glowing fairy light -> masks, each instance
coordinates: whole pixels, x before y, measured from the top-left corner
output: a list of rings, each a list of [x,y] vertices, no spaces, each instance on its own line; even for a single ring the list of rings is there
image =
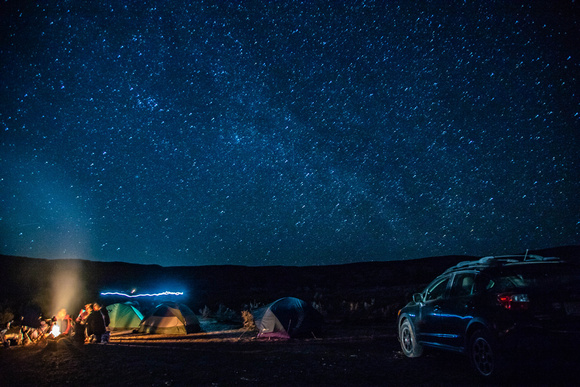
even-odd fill
[[[119,292],[101,292],[100,294],[104,296],[113,295],[122,296],[131,298],[142,297],[149,297],[170,296],[179,296],[183,295],[183,292],[178,292],[164,291],[166,292],[148,294],[150,293],[140,294],[127,294]]]

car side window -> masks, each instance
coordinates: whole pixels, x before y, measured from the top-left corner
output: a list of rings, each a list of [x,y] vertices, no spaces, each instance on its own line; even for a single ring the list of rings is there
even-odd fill
[[[474,293],[481,293],[493,288],[496,286],[496,282],[490,278],[484,275],[481,275],[481,274],[476,277],[475,282]]]
[[[475,273],[471,272],[465,273],[459,273],[455,275],[453,283],[451,290],[451,297],[457,297],[468,296],[474,293],[475,287],[474,288],[475,278]]]
[[[435,282],[426,289],[424,300],[429,301],[437,299],[443,297],[450,277],[445,277]]]

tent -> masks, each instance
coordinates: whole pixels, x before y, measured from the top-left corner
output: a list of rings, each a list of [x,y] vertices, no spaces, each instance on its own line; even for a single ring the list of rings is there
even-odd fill
[[[110,321],[109,328],[112,330],[130,330],[138,328],[143,316],[133,303],[128,302],[126,303],[118,303],[112,304],[106,307],[109,314]]]
[[[175,334],[185,334],[198,332],[201,330],[199,321],[190,308],[183,304],[172,302],[164,302],[157,306],[151,314],[143,319],[139,327],[139,332],[144,333]]]
[[[289,297],[279,299],[268,305],[253,312],[254,321],[258,330],[258,337],[268,337],[289,338],[314,335],[319,333],[323,324],[323,317],[318,311],[304,301],[297,298]]]

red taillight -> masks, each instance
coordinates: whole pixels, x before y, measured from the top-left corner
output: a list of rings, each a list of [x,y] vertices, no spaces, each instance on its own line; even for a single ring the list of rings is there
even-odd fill
[[[529,299],[527,294],[502,293],[498,295],[498,301],[505,309],[512,310],[527,310],[529,306]]]

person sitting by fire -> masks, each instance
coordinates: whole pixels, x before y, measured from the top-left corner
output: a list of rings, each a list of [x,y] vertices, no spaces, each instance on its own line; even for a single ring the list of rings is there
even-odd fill
[[[80,312],[76,320],[76,324],[74,332],[74,336],[78,343],[84,344],[86,337],[85,335],[87,319],[92,311],[92,304],[86,304],[84,308]]]
[[[103,315],[101,307],[98,303],[94,303],[92,313],[88,316],[87,321],[87,334],[89,337],[94,336],[95,342],[100,344],[102,341],[102,336],[107,332],[106,327],[105,316]]]
[[[48,337],[49,334],[50,336],[50,331],[52,323],[52,320],[47,320],[41,317],[42,318],[39,318],[40,323],[40,327],[38,328],[39,336],[39,340]]]
[[[67,336],[71,334],[72,333],[73,321],[71,317],[67,313],[66,309],[63,308],[57,313],[56,318],[56,323],[58,326],[60,331],[60,335]]]
[[[85,324],[86,322],[86,320],[90,314],[92,310],[92,304],[89,303],[84,306],[79,313],[78,317],[77,315],[76,322],[78,323]]]
[[[102,335],[101,342],[104,343],[108,343],[110,339],[110,332],[109,328],[110,322],[110,318],[109,313],[106,307],[102,307],[99,305],[100,310],[103,316],[106,332]]]

